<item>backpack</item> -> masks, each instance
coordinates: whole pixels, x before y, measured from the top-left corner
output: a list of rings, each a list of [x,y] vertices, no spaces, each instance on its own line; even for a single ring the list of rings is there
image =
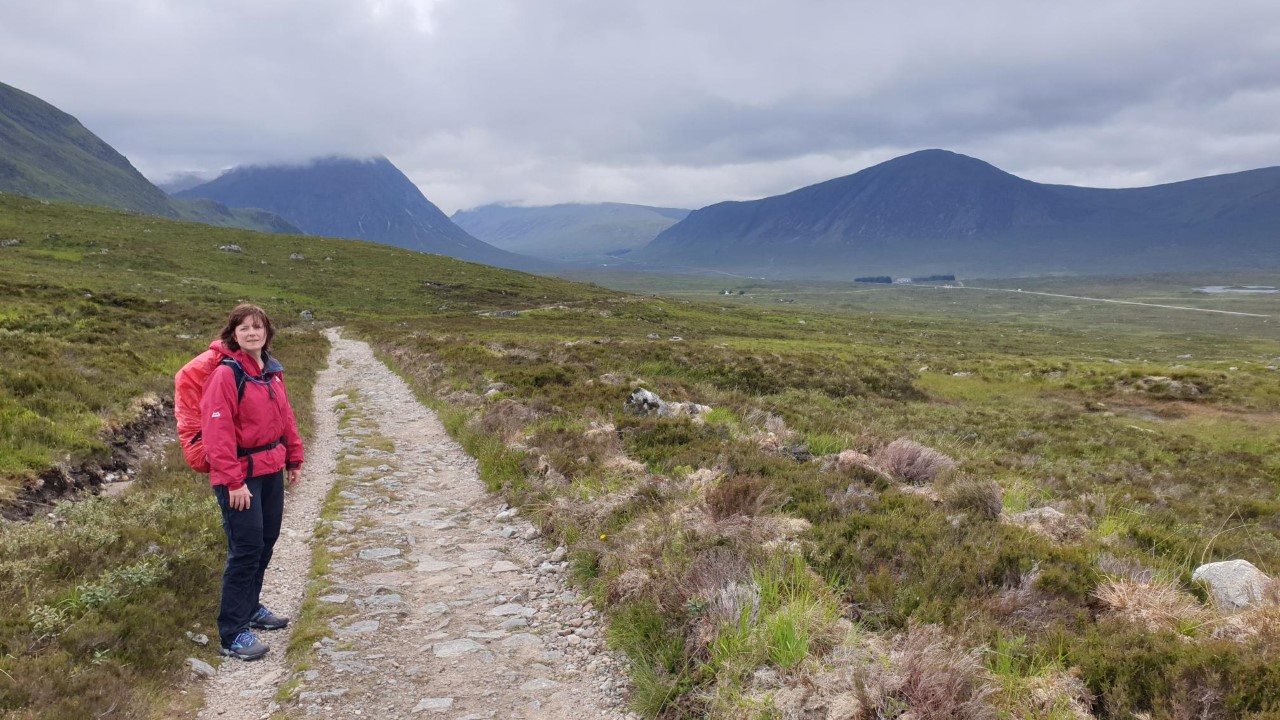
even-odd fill
[[[183,366],[175,376],[175,413],[178,435],[185,461],[196,472],[207,474],[211,468],[202,444],[200,403],[205,385],[215,369],[224,364],[232,368],[235,375],[238,402],[242,400],[245,390],[246,374],[238,363],[213,350],[206,350]]]

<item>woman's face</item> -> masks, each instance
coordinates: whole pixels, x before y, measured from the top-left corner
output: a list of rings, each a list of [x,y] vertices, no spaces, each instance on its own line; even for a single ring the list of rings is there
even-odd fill
[[[235,328],[235,340],[241,349],[252,355],[259,355],[265,344],[267,335],[264,325],[258,317],[249,316]]]

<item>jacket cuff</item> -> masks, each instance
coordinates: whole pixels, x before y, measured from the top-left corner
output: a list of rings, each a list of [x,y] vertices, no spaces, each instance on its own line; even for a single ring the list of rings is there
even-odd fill
[[[300,468],[302,464],[301,462],[290,462],[286,464],[286,468],[290,470],[295,470]]]
[[[241,480],[234,480],[225,484],[228,490],[228,491],[232,491],[237,490],[244,486],[244,482]]]

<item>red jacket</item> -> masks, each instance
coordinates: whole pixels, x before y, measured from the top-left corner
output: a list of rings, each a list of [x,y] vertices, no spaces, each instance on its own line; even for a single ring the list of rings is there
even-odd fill
[[[218,339],[209,344],[211,349],[237,362],[246,375],[243,397],[238,401],[234,369],[224,365],[217,367],[206,382],[200,404],[202,441],[210,464],[210,485],[224,485],[233,490],[242,486],[252,466],[252,476],[274,473],[286,467],[291,469],[300,467],[303,461],[303,447],[293,411],[288,401],[280,363],[264,352],[265,371],[243,350],[231,351]],[[238,450],[262,447],[281,440],[281,445],[243,457],[238,457]]]

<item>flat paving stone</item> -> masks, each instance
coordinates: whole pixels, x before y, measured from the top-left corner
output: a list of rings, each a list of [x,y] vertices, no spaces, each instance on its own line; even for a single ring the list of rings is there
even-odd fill
[[[401,556],[401,551],[399,548],[385,547],[366,549],[359,552],[358,555],[361,559],[368,559],[377,560]]]
[[[483,649],[484,646],[471,639],[465,638],[442,643],[437,643],[432,647],[432,651],[435,656],[439,658],[453,658]]]

